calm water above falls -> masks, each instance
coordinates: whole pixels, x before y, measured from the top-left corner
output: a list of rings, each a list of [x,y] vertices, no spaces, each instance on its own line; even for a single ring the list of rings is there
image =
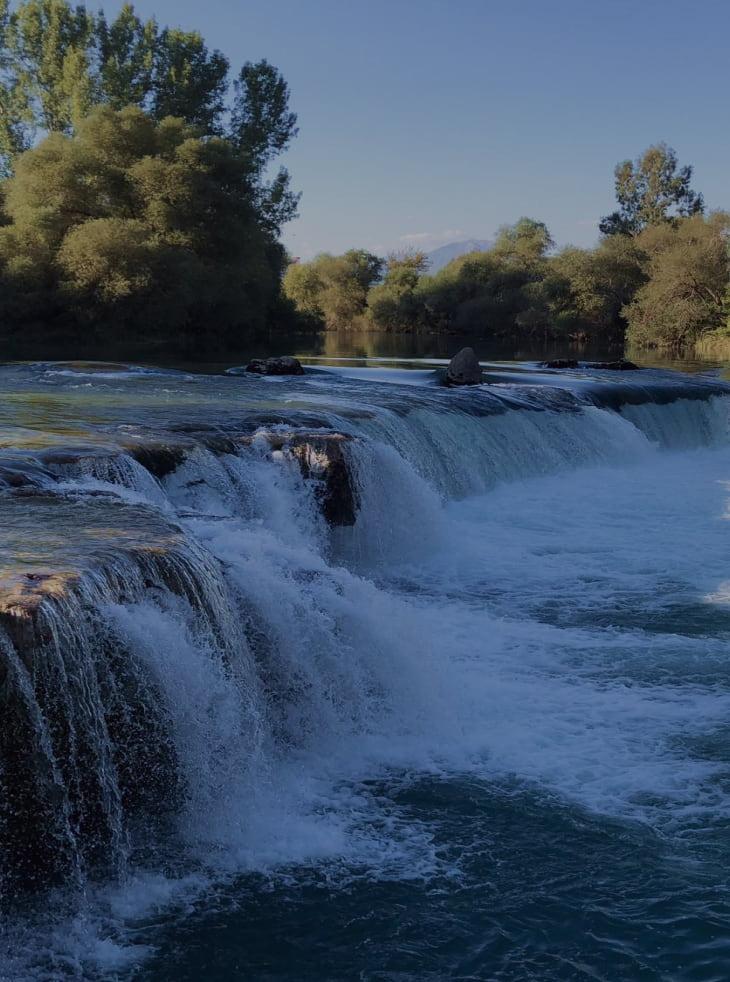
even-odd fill
[[[730,976],[730,571],[730,388],[713,374],[544,372],[527,363],[488,365],[486,385],[464,393],[442,389],[430,364],[392,369],[342,362],[292,380],[109,366],[22,364],[0,367],[0,585],[7,595],[27,582],[50,584],[41,613],[53,620],[54,640],[32,672],[10,663],[29,706],[47,671],[84,697],[55,708],[90,749],[54,772],[52,807],[64,815],[58,833],[72,871],[59,888],[19,901],[14,885],[0,933],[0,979],[298,980],[727,980]],[[286,440],[341,433],[357,511],[354,524],[325,522],[316,481],[297,467]],[[175,783],[132,817],[124,782],[149,783],[144,754],[113,725],[131,692],[144,706],[176,771]],[[76,815],[84,767],[103,790],[104,860],[83,847]],[[52,757],[53,724],[35,715],[38,757]],[[134,668],[120,688],[115,658]]]

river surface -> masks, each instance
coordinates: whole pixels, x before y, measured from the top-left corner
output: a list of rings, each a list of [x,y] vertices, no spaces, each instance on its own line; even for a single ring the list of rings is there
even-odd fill
[[[104,687],[110,638],[151,685],[182,774],[182,799],[163,823],[130,822],[117,802],[113,750],[98,750],[99,781],[109,790],[112,862],[96,869],[72,835],[64,848],[79,851],[72,881],[10,906],[0,928],[0,979],[27,980],[426,982],[430,980],[727,982],[730,966],[730,392],[719,365],[681,364],[691,375],[656,367],[639,372],[548,372],[531,360],[487,363],[485,384],[463,393],[439,385],[442,352],[312,351],[302,379],[257,379],[229,365],[154,367],[44,362],[0,366],[1,587],[10,591],[28,574],[75,585],[53,653],[72,688],[82,678],[84,707],[67,706],[70,722],[108,741]],[[327,526],[313,486],[270,437],[291,432],[344,434],[357,505],[355,525]],[[184,593],[152,588],[143,553],[177,555],[192,579]],[[153,440],[185,448],[164,473],[145,470],[129,448]],[[248,441],[238,453],[224,442],[243,433]],[[65,770],[59,791],[73,798]]]

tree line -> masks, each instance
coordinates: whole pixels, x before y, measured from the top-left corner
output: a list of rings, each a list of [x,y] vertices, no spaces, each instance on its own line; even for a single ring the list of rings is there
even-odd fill
[[[289,265],[283,288],[302,316],[328,330],[355,326],[390,331],[440,331],[485,337],[620,343],[625,339],[642,346],[681,347],[709,337],[730,335],[730,213],[717,211],[706,214],[703,197],[691,188],[692,167],[679,165],[675,151],[661,143],[648,149],[635,161],[623,161],[614,169],[617,210],[600,221],[601,238],[592,250],[569,246],[558,251],[545,224],[527,217],[500,229],[492,249],[459,256],[434,275],[429,275],[426,255],[416,252],[380,259],[363,250],[351,250],[341,256],[321,255],[310,262]]]
[[[281,280],[288,259],[278,239],[283,224],[295,217],[298,199],[286,170],[270,166],[297,133],[296,116],[289,108],[289,87],[277,69],[265,60],[245,63],[235,75],[223,53],[208,49],[202,35],[141,20],[130,3],[112,21],[62,0],[24,0],[14,6],[0,0],[0,322],[5,333],[113,338],[152,338],[230,343],[244,335],[294,317],[291,305],[282,297]]]
[[[692,167],[679,165],[675,151],[663,144],[651,147],[637,160],[620,162],[615,171],[617,210],[600,221],[601,238],[595,249],[556,248],[546,225],[528,217],[500,230],[491,250],[461,256],[433,276],[423,253],[377,257],[365,250],[319,256],[309,263],[291,262],[280,242],[281,228],[296,215],[298,199],[286,169],[274,163],[297,134],[297,119],[289,104],[289,87],[279,71],[265,60],[247,62],[235,72],[222,52],[209,49],[201,34],[142,20],[128,2],[113,20],[62,0],[0,0],[0,332],[5,336],[112,341],[171,341],[200,347],[233,346],[264,330],[368,328],[387,331],[448,332],[499,338],[630,341],[671,347],[729,332],[728,249],[730,215],[705,210],[704,199],[692,187]]]

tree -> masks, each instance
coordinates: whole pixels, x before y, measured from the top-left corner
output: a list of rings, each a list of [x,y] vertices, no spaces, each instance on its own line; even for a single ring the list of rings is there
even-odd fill
[[[0,316],[18,323],[55,319],[72,331],[118,332],[179,339],[181,334],[194,333],[199,340],[222,341],[265,326],[278,299],[284,253],[260,219],[249,162],[230,142],[218,137],[203,137],[180,119],[168,118],[158,123],[136,106],[119,111],[100,106],[79,124],[75,136],[54,133],[17,159],[15,176],[5,183],[5,211],[10,223],[0,227],[0,272],[7,287],[0,301]]]
[[[352,327],[366,312],[368,293],[381,274],[383,261],[365,250],[353,249],[340,256],[322,253],[309,263],[291,264],[284,278],[283,285],[284,292],[301,313],[318,319],[329,329],[340,329]]]
[[[159,121],[173,115],[210,136],[226,135],[241,155],[248,155],[252,187],[256,187],[259,208],[273,234],[295,215],[298,200],[284,167],[270,179],[265,171],[296,134],[296,115],[289,108],[289,87],[277,69],[266,61],[245,64],[234,84],[233,104],[227,105],[230,63],[220,51],[208,49],[201,34],[167,27],[160,29],[154,19],[142,22],[131,3],[124,4],[117,17],[109,24],[102,10],[94,17],[82,6],[72,7],[67,0],[20,0],[12,11],[8,0],[0,0],[0,175],[12,172],[14,156],[31,146],[41,134],[55,132],[71,134],[93,105],[104,104],[118,110],[131,105],[143,109]],[[230,115],[230,127],[224,127],[225,115]]]
[[[551,302],[556,323],[562,323],[578,332],[621,338],[626,326],[622,311],[646,280],[644,269],[645,256],[636,239],[628,236],[610,236],[603,239],[595,249],[565,248],[550,260],[550,275],[563,283],[556,283]]]
[[[292,190],[288,171],[283,166],[269,183],[262,177],[269,164],[286,149],[297,134],[297,116],[289,109],[289,88],[283,77],[274,66],[263,60],[257,63],[246,62],[234,84],[235,95],[231,113],[229,136],[241,153],[246,155],[259,179],[259,207],[267,219],[272,232],[278,233],[283,225],[295,216],[299,198]]]
[[[231,112],[230,135],[239,150],[247,155],[257,170],[261,171],[277,156],[286,149],[298,132],[296,115],[289,108],[289,88],[283,77],[274,66],[263,60],[257,63],[246,62],[234,84],[235,96]]]
[[[154,117],[161,120],[168,116],[178,117],[208,133],[217,133],[228,85],[229,62],[220,51],[209,52],[201,35],[197,32],[185,32],[178,29],[166,28],[161,32],[156,46],[151,97],[151,111]]]
[[[543,336],[549,327],[549,306],[542,286],[548,267],[547,253],[554,245],[545,223],[523,217],[513,225],[500,228],[493,248],[484,252],[475,252],[458,257],[432,277],[423,277],[418,292],[423,301],[431,327],[467,334],[479,333],[485,336],[510,336],[539,333]]]
[[[427,270],[429,263],[428,257],[422,252],[411,252],[404,254],[394,254],[388,257],[383,281],[370,289],[367,300],[369,315],[374,324],[384,330],[393,331],[406,331],[415,329],[425,318],[425,310],[422,301],[417,293],[421,275]]]
[[[93,100],[93,81],[91,77],[89,52],[93,37],[93,19],[81,6],[73,8],[64,0],[27,0],[11,13],[7,0],[0,0],[0,41],[2,45],[0,56],[0,151],[3,155],[3,169],[8,171],[10,156],[30,146],[37,130],[67,132],[89,109]]]
[[[696,341],[705,334],[723,329],[726,323],[725,299],[730,277],[730,262],[728,258],[728,244],[730,240],[730,213],[716,212],[705,218],[699,215],[682,219],[673,224],[647,228],[638,238],[638,243],[645,256],[646,283],[638,291],[634,299],[623,311],[628,323],[628,339],[638,344],[659,347],[678,347]]]
[[[133,104],[142,108],[146,106],[154,85],[158,42],[158,26],[153,18],[144,24],[136,14],[132,4],[126,3],[115,20],[109,25],[102,10],[97,18],[96,33],[99,64],[99,87],[101,100],[117,110]]]
[[[550,249],[554,248],[554,242],[545,224],[530,218],[522,217],[513,226],[502,226],[498,231],[492,252],[501,259],[516,265],[531,266],[544,259]]]
[[[686,217],[704,213],[704,198],[690,188],[693,168],[689,165],[679,168],[676,152],[663,142],[650,147],[635,161],[625,160],[615,167],[615,188],[619,209],[601,220],[599,224],[600,231],[606,235],[620,234],[637,235],[645,228],[673,221],[681,217]]]
[[[296,261],[289,264],[283,279],[283,290],[285,295],[295,306],[299,313],[315,322],[324,322],[325,314],[320,303],[325,284],[314,262],[303,263]]]

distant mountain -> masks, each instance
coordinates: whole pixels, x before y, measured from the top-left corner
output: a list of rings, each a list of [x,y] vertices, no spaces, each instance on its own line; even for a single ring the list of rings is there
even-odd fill
[[[494,243],[489,240],[470,239],[462,242],[448,243],[428,253],[428,258],[430,262],[429,273],[436,273],[454,259],[464,254],[475,251],[487,251]]]

